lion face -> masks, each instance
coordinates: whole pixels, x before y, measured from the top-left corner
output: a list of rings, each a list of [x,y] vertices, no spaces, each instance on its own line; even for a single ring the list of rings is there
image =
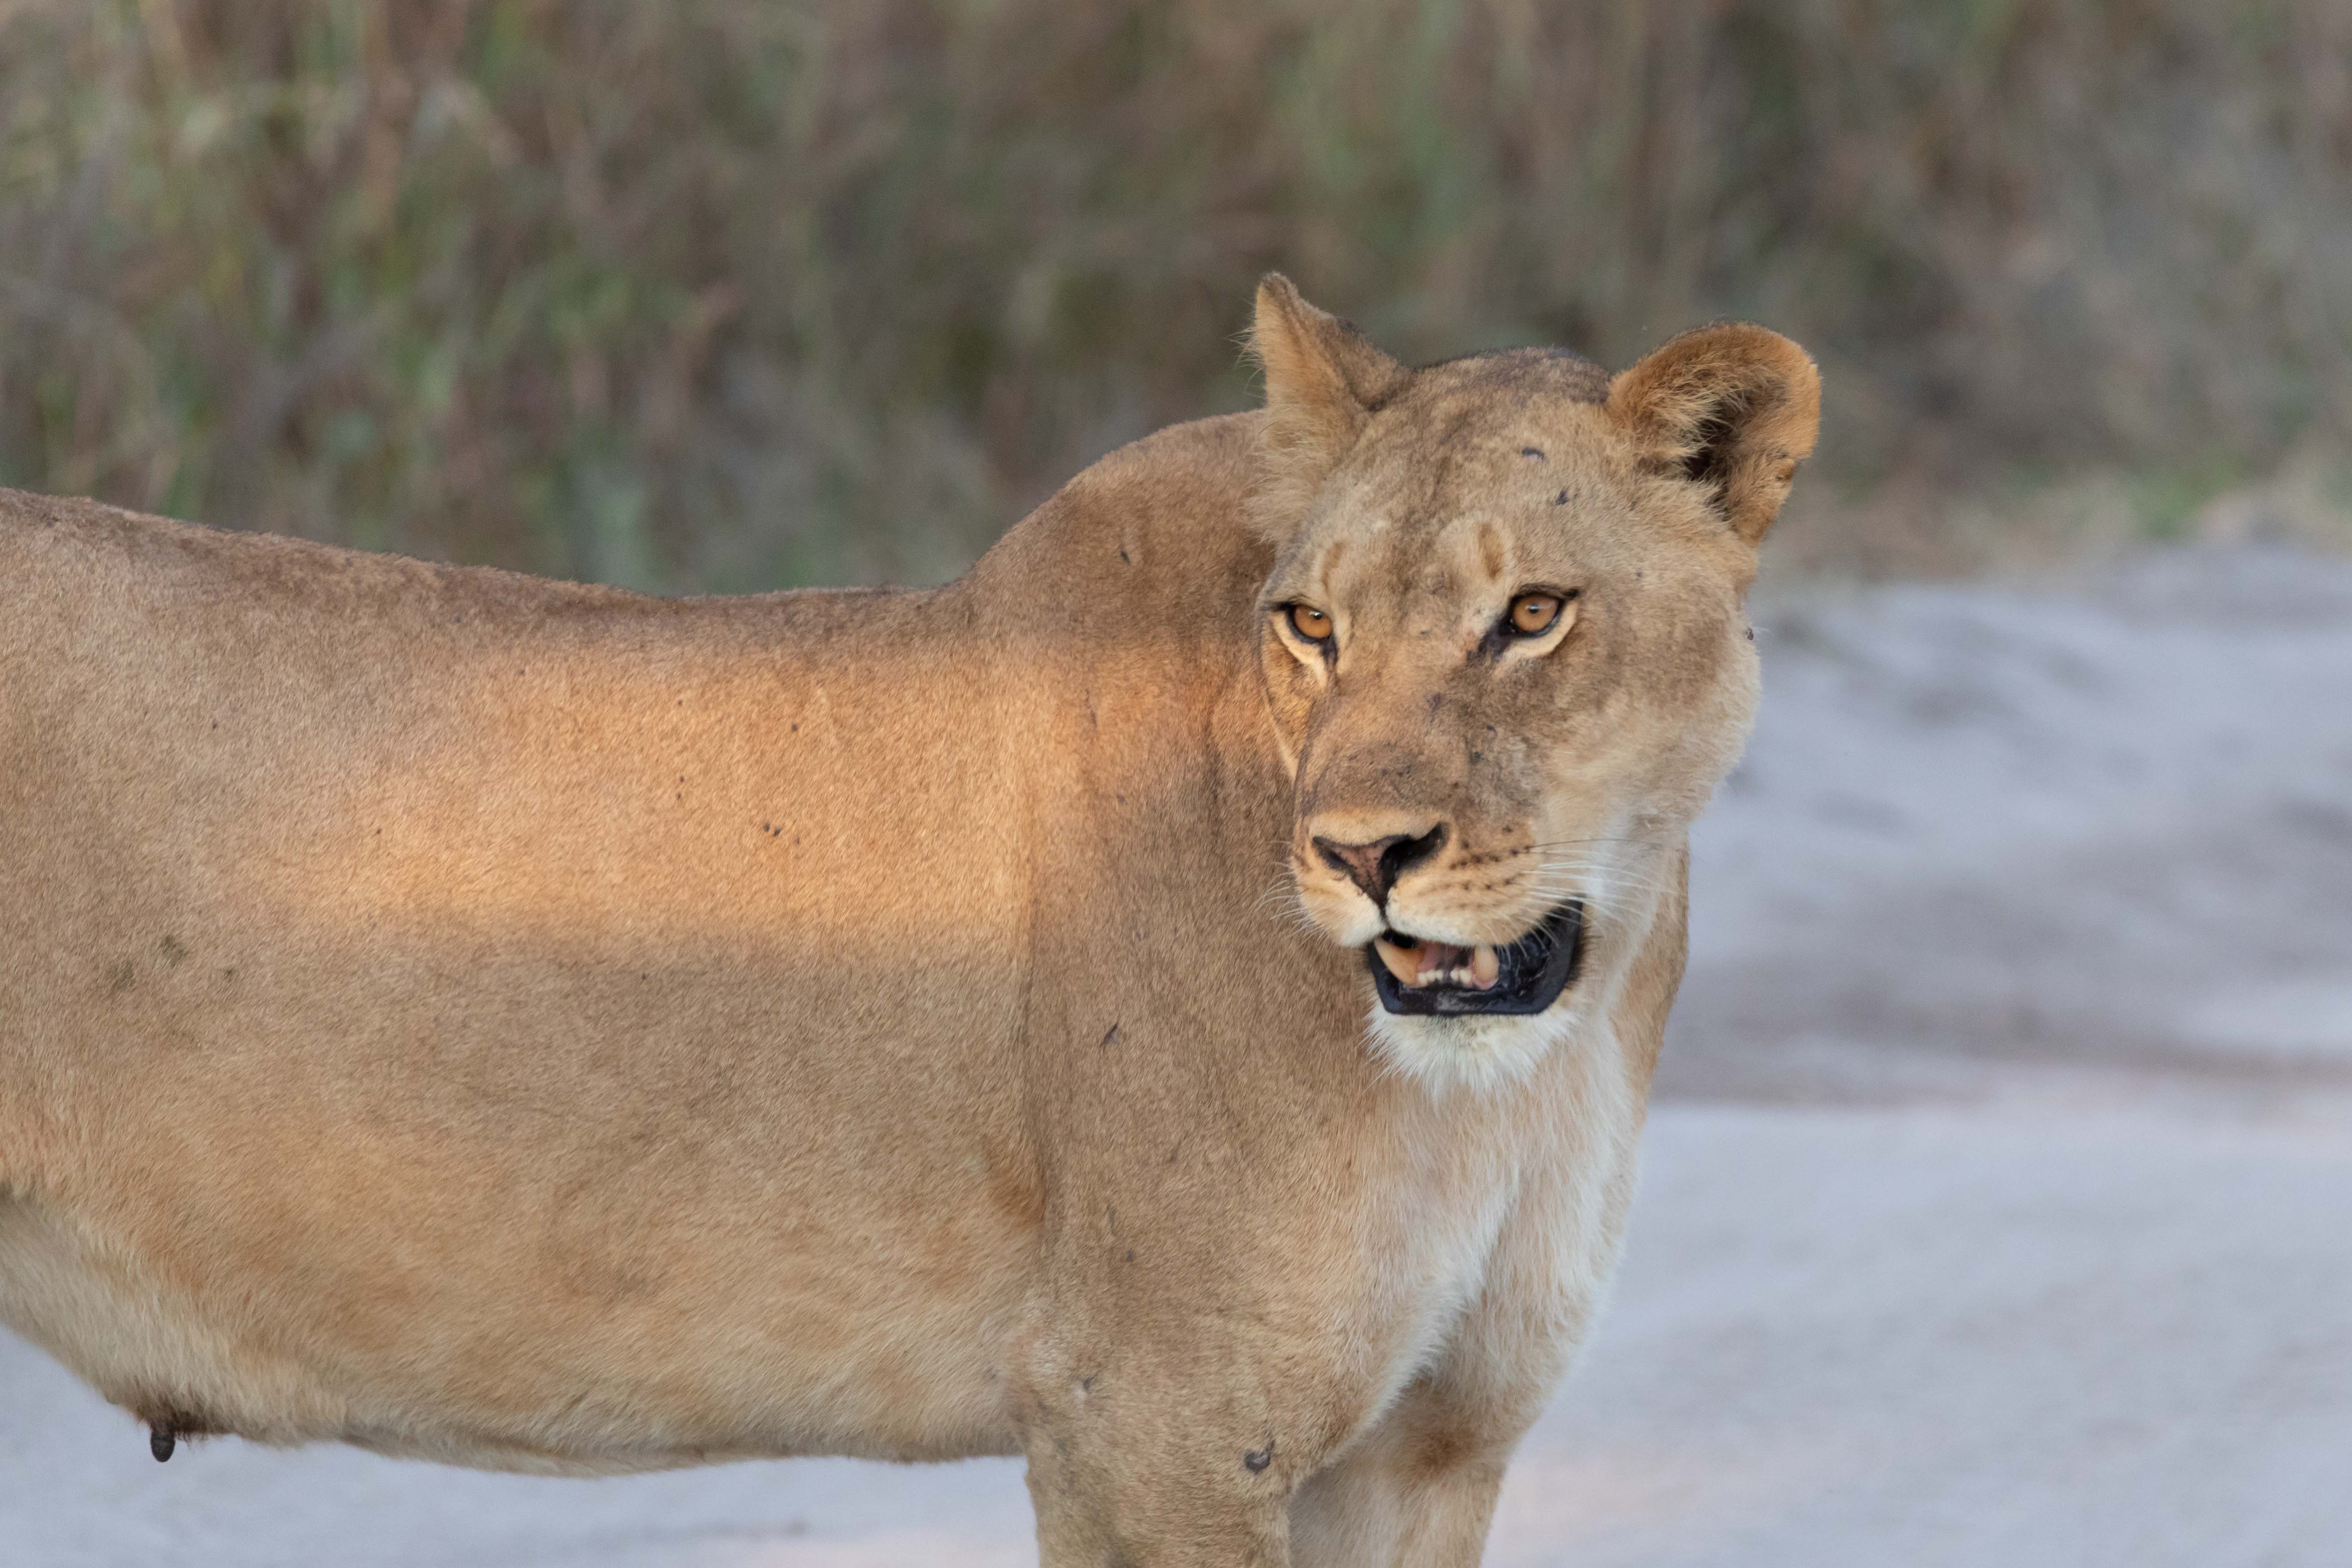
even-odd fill
[[[1759,678],[1743,605],[1759,540],[1814,437],[1819,380],[1796,345],[1755,327],[1713,327],[1675,341],[1613,381],[1584,360],[1548,351],[1517,351],[1408,371],[1275,279],[1262,286],[1255,341],[1268,377],[1268,415],[1254,521],[1279,547],[1258,604],[1267,706],[1297,788],[1288,866],[1302,914],[1333,941],[1365,953],[1374,1042],[1396,1067],[1434,1081],[1507,1081],[1605,1005],[1675,879],[1685,831],[1736,757],[1752,717]]]

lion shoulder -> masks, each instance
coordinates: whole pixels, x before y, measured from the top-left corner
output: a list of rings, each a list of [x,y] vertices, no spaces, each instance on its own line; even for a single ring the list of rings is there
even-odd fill
[[[1258,415],[1215,416],[1171,426],[1116,449],[1079,473],[1008,533],[973,570],[972,584],[1017,614],[1115,614],[1129,637],[1151,626],[1217,636],[1234,630],[1232,612],[1253,600],[1270,563],[1270,549],[1246,529],[1244,509],[1255,475]]]

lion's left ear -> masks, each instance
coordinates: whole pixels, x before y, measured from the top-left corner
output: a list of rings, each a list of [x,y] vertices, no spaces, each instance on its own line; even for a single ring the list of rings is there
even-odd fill
[[[1819,423],[1820,377],[1811,359],[1794,342],[1765,329],[1748,324],[1717,324],[1679,335],[1613,379],[1607,401],[1608,411],[1632,437],[1643,467],[1698,482],[1708,489],[1713,508],[1743,540],[1759,542],[1780,509],[1799,463],[1813,450]]]

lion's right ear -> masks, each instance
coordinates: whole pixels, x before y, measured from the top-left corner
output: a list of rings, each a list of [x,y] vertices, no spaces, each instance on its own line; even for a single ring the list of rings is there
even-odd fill
[[[1286,277],[1269,272],[1258,285],[1250,345],[1265,374],[1266,416],[1262,440],[1265,470],[1252,518],[1259,531],[1279,543],[1296,525],[1314,493],[1353,444],[1370,415],[1393,395],[1411,373],[1370,343],[1351,324],[1307,303]]]

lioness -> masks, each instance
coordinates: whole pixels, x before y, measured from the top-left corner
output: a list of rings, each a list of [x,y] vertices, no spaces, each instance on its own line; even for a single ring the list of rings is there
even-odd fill
[[[1086,470],[949,587],[678,601],[182,526],[79,502],[0,496],[0,1314],[149,1425],[159,1458],[187,1434],[332,1440],[481,1467],[603,1472],[760,1456],[1025,1454],[1045,1564],[1475,1563],[1507,1458],[1584,1335],[1620,1243],[1647,1084],[1684,957],[1685,830],[1741,745],[1758,686],[1742,607],[1757,546],[1816,435],[1818,377],[1797,346],[1749,325],[1690,332],[1613,378],[1568,353],[1522,349],[1407,370],[1271,276],[1255,300],[1265,410],[1171,428]]]

